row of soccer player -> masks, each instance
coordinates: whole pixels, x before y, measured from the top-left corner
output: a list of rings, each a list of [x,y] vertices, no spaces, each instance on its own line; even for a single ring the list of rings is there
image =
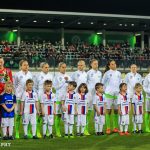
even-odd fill
[[[53,81],[53,86],[56,90],[56,109],[55,124],[56,136],[61,136],[60,131],[61,108],[62,93],[66,93],[68,82],[72,80],[76,82],[78,88],[81,83],[86,83],[88,87],[88,92],[90,96],[88,106],[87,122],[84,130],[84,134],[88,135],[88,125],[93,107],[92,103],[95,92],[95,84],[101,82],[104,84],[105,94],[106,104],[107,102],[106,109],[106,129],[107,127],[106,133],[109,134],[111,133],[110,126],[110,117],[112,108],[114,109],[113,120],[113,132],[118,132],[118,114],[117,97],[119,93],[119,86],[122,81],[121,77],[121,73],[117,70],[115,61],[109,61],[102,79],[102,73],[98,69],[98,61],[94,59],[90,62],[91,68],[87,73],[84,71],[85,65],[85,61],[78,61],[78,71],[75,72],[70,76],[66,74],[66,63],[59,63],[59,72],[53,79],[51,73],[49,73],[49,66],[46,62],[41,64],[42,71],[35,77],[33,77],[32,73],[28,71],[29,67],[27,60],[21,60],[20,65],[21,71],[15,74],[14,81],[15,88],[15,92],[17,99],[16,115],[15,126],[16,134],[16,138],[19,138],[20,116],[20,103],[21,97],[25,89],[25,84],[27,79],[34,79],[34,89],[38,94],[39,100],[43,91],[43,85],[44,81],[48,79]],[[136,83],[141,83],[142,81],[141,75],[137,73],[137,69],[136,65],[131,65],[131,72],[126,75],[125,80],[127,84],[127,90],[128,96],[132,99],[134,92],[134,87]],[[146,98],[147,102],[147,112],[149,112],[150,107],[148,102],[149,96],[149,87],[150,89],[149,74],[144,81],[144,89],[147,95]],[[145,117],[146,123],[146,132],[149,132],[149,114],[150,113],[146,113]],[[41,117],[38,117],[37,122],[37,134],[40,138],[40,127]],[[134,127],[133,131],[136,131],[136,126],[135,117],[133,117]]]

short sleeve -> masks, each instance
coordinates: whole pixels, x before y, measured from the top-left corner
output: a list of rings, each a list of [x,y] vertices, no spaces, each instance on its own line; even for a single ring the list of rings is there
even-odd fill
[[[96,94],[93,98],[93,105],[96,104],[97,97]]]
[[[41,97],[40,95],[40,103],[44,103],[44,97],[45,97],[43,93]]]
[[[26,97],[25,91],[22,95],[21,100],[22,101],[24,102]]]
[[[134,104],[136,100],[136,96],[134,95],[132,99],[132,104]]]
[[[119,95],[117,100],[117,104],[120,105],[121,103],[121,96]]]
[[[56,96],[57,95],[53,94],[53,101],[56,102]]]
[[[38,97],[36,93],[35,94],[35,101],[37,102],[38,101]]]
[[[0,95],[0,105],[4,104],[5,102],[3,96],[4,95]]]
[[[16,103],[16,95],[13,95],[13,102]]]
[[[60,99],[61,97],[61,101],[64,101],[66,98],[66,94],[61,94]]]

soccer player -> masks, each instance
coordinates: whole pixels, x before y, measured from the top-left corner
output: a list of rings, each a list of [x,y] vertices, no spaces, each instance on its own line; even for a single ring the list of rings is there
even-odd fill
[[[138,73],[137,72],[137,66],[134,64],[132,64],[130,68],[131,72],[130,72],[126,74],[124,82],[127,84],[127,93],[130,98],[131,102],[133,97],[135,91],[134,88],[136,83],[142,83],[142,78],[140,74]],[[134,115],[132,116],[133,126],[133,132],[136,132],[136,124],[135,117],[134,116],[136,115]]]
[[[2,120],[1,125],[3,133],[3,140],[12,140],[14,139],[13,136],[14,119],[14,109],[16,105],[16,97],[13,93],[12,95],[13,90],[13,86],[11,82],[6,82],[5,85],[5,89],[3,94],[1,95],[0,96],[0,104],[2,107]],[[7,137],[7,127],[10,127],[8,128],[9,132],[9,137]]]
[[[33,81],[32,79],[28,79],[26,82],[26,89],[23,93],[21,100],[20,115],[23,115],[23,121],[24,135],[24,139],[28,139],[28,135],[27,132],[29,123],[30,123],[32,127],[32,131],[33,139],[37,139],[36,132],[36,114],[40,115],[39,114],[38,105],[38,97],[36,93],[36,92],[33,91]]]
[[[105,118],[106,108],[106,104],[104,96],[103,92],[104,94],[103,84],[101,83],[96,83],[95,87],[96,93],[94,97],[93,102],[95,113],[94,119],[95,121],[95,129],[96,135],[104,135],[103,128],[103,127],[105,123]]]
[[[64,120],[65,134],[65,138],[67,138],[70,136],[70,138],[74,138],[73,133],[72,135],[73,131],[74,119],[74,115],[77,114],[76,93],[74,91],[77,86],[76,82],[72,81],[70,81],[68,85],[68,91],[64,96],[62,99],[62,110],[64,114]],[[69,135],[68,137],[68,132],[69,134]],[[69,129],[69,133],[68,130]]]
[[[150,123],[150,73],[145,77],[143,85],[143,88],[146,94],[145,105],[145,119],[144,117],[145,121],[145,132],[150,132],[150,127],[149,129]],[[149,69],[150,71],[150,66]]]
[[[127,84],[125,83],[121,83],[119,87],[120,88],[120,92],[118,96],[118,103],[117,101],[118,107],[118,112],[120,116],[119,117],[120,130],[119,134],[122,136],[123,135],[130,135],[130,133],[128,131],[129,119],[130,103],[130,97],[128,97],[127,92]]]
[[[77,104],[77,136],[84,136],[84,129],[86,125],[86,115],[88,111],[88,89],[86,84],[85,83],[81,83],[78,88],[78,92],[76,96]],[[80,129],[81,127],[81,131],[80,133]]]
[[[15,131],[16,133],[15,138],[17,138],[18,140],[19,136],[19,131],[21,118],[20,111],[20,107],[21,99],[22,95],[25,90],[26,86],[26,82],[28,79],[32,79],[33,78],[31,72],[29,70],[29,66],[27,61],[25,60],[21,60],[19,64],[21,71],[17,72],[14,77],[14,81],[15,93],[17,101],[17,105],[15,109]]]
[[[140,83],[136,83],[135,86],[135,94],[133,95],[132,102],[132,109],[134,110],[132,110],[135,120],[135,122],[138,127],[138,131],[136,131],[136,127],[135,125],[134,132],[135,133],[143,133],[142,129],[141,128],[143,121],[143,110],[144,98],[142,92],[142,85]]]
[[[56,109],[55,124],[56,135],[57,137],[61,137],[60,127],[61,115],[62,114],[61,103],[62,97],[64,97],[64,95],[67,91],[68,82],[71,81],[71,77],[70,79],[69,75],[66,74],[66,64],[64,62],[60,62],[58,66],[59,72],[54,78],[53,83],[54,87],[56,90]]]
[[[45,80],[51,80],[52,82],[52,78],[53,78],[51,74],[50,72],[49,74],[49,64],[45,62],[43,62],[40,64],[41,70],[41,72],[37,74],[35,79],[34,82],[35,84],[34,85],[36,92],[37,92],[39,101],[40,101],[40,98],[44,91],[43,86]],[[41,138],[41,134],[40,130],[41,132],[42,122],[42,118],[41,116],[37,116],[37,137]]]
[[[93,109],[93,97],[95,94],[95,84],[99,82],[101,82],[102,77],[102,73],[98,70],[98,61],[96,59],[92,59],[90,62],[91,69],[87,72],[87,83],[90,97],[89,100],[87,118],[87,124],[85,128],[85,135],[91,135],[89,134],[89,130],[88,126],[89,128],[89,123],[91,115],[91,113]]]
[[[78,70],[73,73],[71,77],[73,82],[74,80],[77,84],[77,89],[81,83],[87,83],[87,74],[84,70],[85,68],[85,61],[81,60],[79,61],[78,62]]]
[[[113,109],[114,109],[113,120],[113,132],[118,132],[118,110],[117,101],[117,97],[119,93],[119,86],[122,81],[121,76],[121,74],[118,70],[117,72],[116,63],[114,60],[110,60],[107,65],[106,68],[102,81],[102,82],[104,85],[105,96],[106,104],[106,110],[107,108],[106,117],[106,133],[109,134],[111,133],[110,122],[110,118],[112,110]]]
[[[54,116],[56,112],[56,102],[55,95],[52,91],[52,81],[48,80],[45,80],[44,83],[44,91],[40,99],[41,107],[42,114],[43,118],[43,138],[46,138],[46,130],[48,125],[49,135],[50,133],[49,137],[52,138],[53,138],[52,129],[52,127],[54,123]]]

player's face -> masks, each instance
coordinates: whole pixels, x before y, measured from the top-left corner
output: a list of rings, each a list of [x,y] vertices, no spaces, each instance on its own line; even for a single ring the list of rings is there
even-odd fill
[[[45,85],[45,89],[47,93],[48,92],[52,89],[52,85],[48,84],[50,85]]]
[[[111,61],[109,67],[110,69],[115,70],[116,70],[116,62],[115,61]]]
[[[98,70],[98,61],[93,61],[91,64],[92,69],[97,70]]]
[[[81,94],[82,93],[85,93],[86,89],[83,85],[80,89]]]
[[[68,91],[73,91],[75,89],[73,85],[68,84]]]
[[[98,93],[104,93],[104,89],[103,86],[99,86],[97,90]]]
[[[11,93],[12,91],[12,86],[11,85],[7,85],[5,88],[5,90],[7,93]]]
[[[83,71],[85,67],[85,63],[84,62],[80,62],[78,65],[78,70]]]
[[[131,71],[132,73],[136,73],[137,71],[137,66],[136,65],[132,65],[131,67]]]
[[[28,83],[26,87],[28,91],[32,91],[33,87],[33,83]]]
[[[21,69],[22,71],[27,72],[29,70],[29,66],[27,61],[26,61],[22,63]]]
[[[47,64],[45,64],[42,69],[42,70],[44,73],[48,73],[49,71],[49,65]]]
[[[141,93],[142,91],[142,86],[141,86],[137,88],[136,87],[136,92]]]
[[[62,64],[64,65],[61,65],[60,70],[61,73],[65,74],[66,70],[66,64]]]
[[[122,92],[126,92],[127,90],[127,85],[123,85],[121,89]]]
[[[0,68],[1,70],[4,66],[4,60],[2,59],[0,59]]]

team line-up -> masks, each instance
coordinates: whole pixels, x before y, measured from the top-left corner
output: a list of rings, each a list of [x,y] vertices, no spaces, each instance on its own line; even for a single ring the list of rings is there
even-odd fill
[[[13,129],[15,125],[15,138],[20,138],[20,123],[22,122],[24,133],[24,138],[27,139],[31,137],[35,139],[48,136],[53,139],[53,124],[55,127],[55,136],[60,137],[62,132],[60,123],[62,118],[64,124],[65,138],[73,138],[75,135],[73,132],[74,123],[76,125],[76,136],[80,136],[89,135],[89,122],[91,119],[93,109],[94,111],[95,132],[97,136],[105,134],[103,127],[106,123],[106,134],[110,134],[113,132],[117,133],[122,136],[125,135],[130,135],[128,129],[129,123],[129,115],[132,115],[133,133],[143,133],[142,126],[144,119],[145,123],[145,132],[150,132],[149,125],[150,120],[149,116],[150,112],[150,73],[146,76],[142,86],[142,77],[137,71],[137,66],[134,64],[131,65],[131,72],[127,73],[123,81],[121,77],[121,72],[118,71],[114,59],[108,62],[104,75],[98,70],[98,61],[94,59],[90,61],[91,69],[87,72],[84,71],[85,63],[82,59],[77,63],[78,70],[73,73],[69,76],[66,72],[66,64],[62,62],[58,65],[59,71],[60,72],[53,77],[49,71],[49,65],[45,62],[41,63],[41,71],[34,78],[30,71],[28,62],[25,60],[20,60],[20,72],[15,73],[13,81],[9,78],[8,72],[5,67],[0,72],[1,91],[4,89],[0,96],[1,114],[1,128],[4,140],[8,139],[13,140]],[[4,65],[4,60],[0,57],[0,67]],[[144,102],[144,98],[142,92],[144,90],[146,94],[145,103]],[[111,128],[111,115],[112,113],[113,123]],[[41,128],[42,132],[43,136],[41,134]]]

